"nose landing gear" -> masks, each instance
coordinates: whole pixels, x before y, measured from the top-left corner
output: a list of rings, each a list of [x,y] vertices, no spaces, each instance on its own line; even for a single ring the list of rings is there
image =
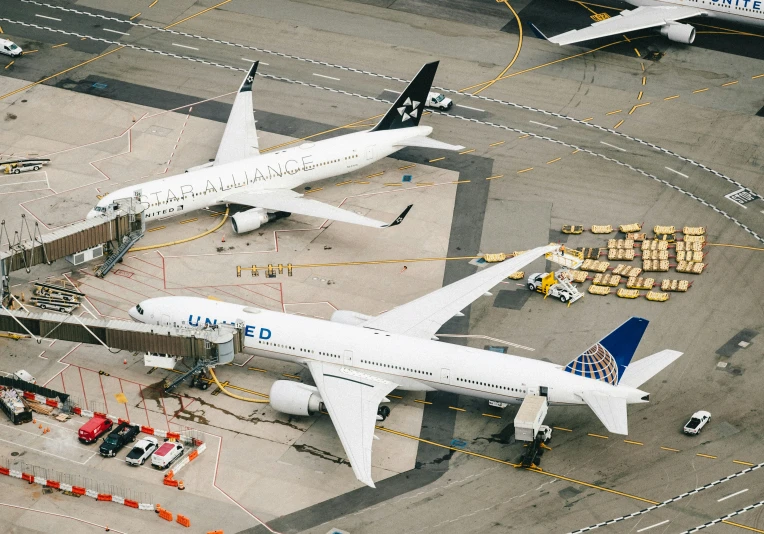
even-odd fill
[[[383,405],[378,408],[377,417],[377,421],[383,421],[390,415],[391,411],[389,407],[384,405]]]

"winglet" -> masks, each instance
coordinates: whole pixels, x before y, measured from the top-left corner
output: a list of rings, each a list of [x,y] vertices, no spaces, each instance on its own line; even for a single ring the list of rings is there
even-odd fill
[[[408,205],[400,215],[391,223],[383,227],[393,227],[398,225],[401,224],[404,219],[407,215],[410,210],[413,206],[413,203],[412,205]]]
[[[540,39],[546,40],[548,41],[549,40],[545,35],[535,24],[531,23],[528,24],[531,28],[534,34]]]
[[[255,61],[252,65],[246,77],[245,77],[239,90],[239,92],[251,92],[254,79],[260,61]]]

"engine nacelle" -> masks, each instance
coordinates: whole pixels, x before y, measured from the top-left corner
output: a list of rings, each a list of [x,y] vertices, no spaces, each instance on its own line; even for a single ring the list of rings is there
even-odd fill
[[[360,325],[373,317],[356,312],[345,310],[336,310],[331,317],[331,322],[335,322],[355,326]]]
[[[256,230],[264,224],[290,215],[290,213],[282,212],[269,213],[266,209],[260,208],[253,208],[246,211],[237,213],[231,217],[232,230],[237,234],[241,234]]]
[[[691,44],[694,42],[696,31],[692,25],[679,23],[671,23],[661,26],[660,33],[668,38],[669,40],[685,44]]]
[[[307,416],[313,413],[323,410],[323,403],[316,387],[294,382],[283,380],[275,381],[270,390],[270,404],[272,408],[279,412],[299,416]]]

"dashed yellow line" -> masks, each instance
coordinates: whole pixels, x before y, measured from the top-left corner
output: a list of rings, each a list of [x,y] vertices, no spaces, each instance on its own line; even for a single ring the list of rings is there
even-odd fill
[[[594,117],[590,117],[588,118],[584,119],[580,122],[587,122],[593,120]]]
[[[646,71],[645,70],[645,66],[644,63],[640,63],[642,72]]]
[[[167,29],[175,26],[193,18],[203,14],[207,12],[217,8],[231,1],[232,0],[223,0],[223,1],[209,8],[207,8],[193,15],[187,17],[169,25],[164,28]]]
[[[396,395],[388,394],[387,397],[392,398],[398,399],[402,399],[404,397]]]
[[[310,194],[323,190],[323,188],[314,188],[312,189],[308,190],[303,194]]]
[[[483,413],[482,415],[486,417],[498,419],[501,419],[501,416],[493,415],[494,414]]]
[[[140,12],[132,16],[129,20],[131,20],[131,21],[135,19],[136,18],[142,14]]]
[[[487,177],[486,180],[492,180],[501,178],[505,175],[492,175],[494,176]]]
[[[613,129],[617,129],[619,127],[624,123],[624,119],[621,119],[613,128]]]
[[[12,66],[15,62],[15,60],[13,60],[5,66],[4,69],[7,69]]]
[[[694,90],[692,93],[694,94],[704,92],[709,90],[709,88],[704,88],[702,89]]]
[[[701,453],[696,453],[696,456],[712,459],[717,459],[717,457],[712,455],[709,455]]]
[[[403,185],[402,183],[386,183],[382,185],[386,187],[399,187]]]
[[[461,155],[471,153],[476,151],[476,149],[472,148],[474,149],[468,149],[457,153]]]
[[[737,84],[740,82],[738,81],[730,81],[732,82],[728,82],[721,85],[723,87],[725,87]]]
[[[610,112],[606,113],[607,116],[611,115],[619,113],[620,113],[623,111],[620,109],[616,110],[614,110]]]
[[[638,49],[635,46],[634,50],[637,56],[637,57],[641,57],[641,55]]]
[[[30,50],[22,52],[22,55],[25,55],[38,52],[40,51],[37,49],[32,49],[34,50]]]
[[[399,168],[398,170],[404,170],[415,167],[417,165],[415,164],[410,164]]]
[[[0,34],[4,33],[4,32],[1,26],[0,27]]]
[[[149,8],[151,8],[159,1],[157,0],[153,0],[153,1],[149,6]]]
[[[668,96],[662,100],[674,100],[675,98],[679,98],[679,95],[675,95],[671,96]]]
[[[497,142],[489,144],[489,147],[492,147],[501,145],[505,143],[505,141],[501,141]],[[764,76],[763,74],[762,76]]]
[[[522,139],[530,137],[530,135],[528,134],[524,134],[526,135],[519,136],[518,139]]]
[[[752,79],[756,79],[764,77],[764,74],[760,74],[758,75],[752,76]]]
[[[415,184],[418,187],[425,187],[434,186],[435,184],[435,182],[420,182]]]
[[[589,433],[586,435],[593,437],[601,439],[610,439],[608,438],[610,437],[597,434]]]
[[[727,520],[722,520],[721,522],[726,524],[754,532],[764,534],[764,530],[758,529]]]
[[[218,217],[224,214],[223,212],[211,212],[209,216],[214,218],[217,217]]]
[[[581,149],[577,149],[572,152],[571,153],[571,154],[575,154],[581,151],[579,150]]]
[[[470,180],[463,180],[459,181],[455,181],[449,182],[452,184],[458,184],[469,183],[472,181]]]
[[[420,403],[428,405],[430,405],[433,403],[428,401],[419,399],[414,399],[414,402]]]
[[[559,157],[554,159],[553,159],[547,162],[547,164],[551,164],[561,160],[563,158]]]
[[[738,464],[748,466],[754,466],[755,464],[748,462],[744,461],[734,460],[731,462]]]
[[[552,428],[556,430],[558,430],[566,432],[573,432],[573,430],[568,428],[553,426]]]
[[[667,447],[661,446],[660,449],[667,451],[674,452],[682,452],[678,449]]]
[[[352,180],[349,180],[335,184],[335,186],[339,186],[346,185],[352,183]]]
[[[644,444],[645,443],[629,440],[623,440],[624,442],[625,443],[634,445],[643,446]]]
[[[383,175],[386,172],[382,171],[380,172],[366,176],[366,179],[368,179]]]
[[[646,84],[646,78],[644,75],[642,78],[642,85],[645,86]]]
[[[517,171],[517,174],[519,174],[531,171],[532,169],[533,171],[533,167],[529,167],[531,168],[528,168]]]
[[[65,46],[69,43],[66,42],[64,43],[63,43],[56,45],[55,45],[50,48],[56,48]]]
[[[450,409],[457,411],[465,412],[466,410],[464,408],[460,408],[452,406],[449,406],[449,410]]]
[[[638,95],[638,100],[641,100],[643,95],[643,91],[640,91]]]
[[[195,217],[196,218],[193,218],[185,220],[179,222],[179,224],[186,224],[197,221],[199,219]]]
[[[294,375],[286,373],[282,373],[282,376],[289,378],[300,380],[301,380],[301,377]]]
[[[249,367],[248,370],[250,370],[260,372],[267,373],[267,370],[262,369],[254,367]]]
[[[371,183],[367,181],[355,180],[354,183],[359,184],[368,184]]]
[[[441,157],[437,158],[431,159],[430,158],[429,163],[431,163],[443,160],[446,158],[444,157]]]
[[[147,232],[153,232],[161,230],[166,228],[167,227],[163,225],[163,226],[156,227],[151,229],[147,230]]]
[[[647,102],[639,104],[633,106],[631,110],[630,110],[628,114],[630,115],[633,114],[636,109],[649,105],[650,105],[650,102]],[[641,96],[641,91],[640,94]]]

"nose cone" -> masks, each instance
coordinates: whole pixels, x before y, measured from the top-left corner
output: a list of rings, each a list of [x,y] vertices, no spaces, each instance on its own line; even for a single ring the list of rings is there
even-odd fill
[[[87,215],[86,218],[87,219],[91,219],[97,217],[101,215],[100,213],[94,210],[90,210]]]
[[[141,322],[141,317],[137,309],[137,305],[128,310],[129,315],[134,321]]]

